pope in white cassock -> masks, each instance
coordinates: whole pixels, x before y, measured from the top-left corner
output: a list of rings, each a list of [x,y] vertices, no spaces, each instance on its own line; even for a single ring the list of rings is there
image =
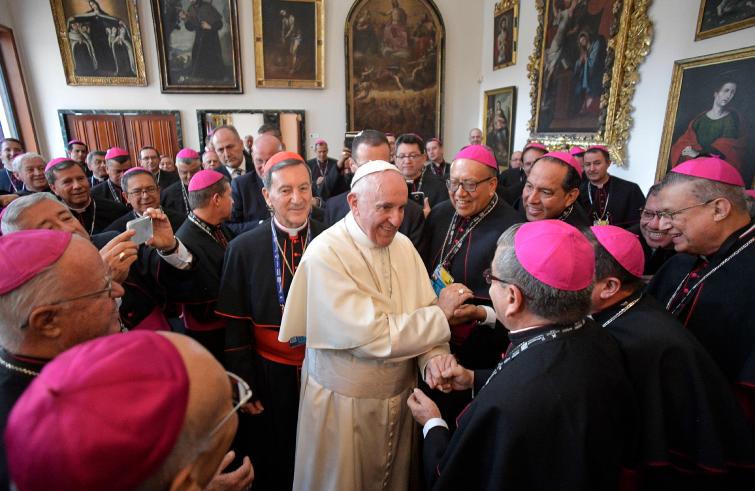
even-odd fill
[[[359,167],[354,175],[348,200],[351,211],[345,218],[315,238],[307,249],[293,279],[284,311],[279,337],[281,342],[300,341],[306,335],[306,355],[302,370],[302,388],[298,422],[294,490],[406,490],[409,485],[412,454],[416,449],[412,416],[405,402],[416,384],[418,369],[431,387],[448,388],[439,375],[449,359],[449,321],[458,307],[473,295],[464,285],[450,284],[436,297],[421,259],[409,239],[398,232],[408,195],[406,183],[396,166],[382,161],[373,161]]]

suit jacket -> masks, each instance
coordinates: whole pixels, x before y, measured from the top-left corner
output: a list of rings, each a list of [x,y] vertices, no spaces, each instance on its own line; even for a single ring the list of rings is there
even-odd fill
[[[156,183],[161,190],[165,189],[176,182],[181,182],[177,172],[168,172],[159,170],[155,176]]]
[[[325,200],[335,195],[347,190],[347,189],[338,169],[336,160],[332,158],[328,158],[326,163],[324,175],[321,171],[316,157],[307,161],[311,172],[313,187],[313,195]],[[324,181],[319,187],[316,183],[319,177],[325,177]]]
[[[185,219],[190,211],[187,199],[185,196],[184,192],[186,188],[181,181],[178,181],[161,192],[161,205],[164,209],[166,208],[170,209]],[[189,194],[187,190],[185,194]]]
[[[251,162],[247,162],[247,168],[252,170],[233,180],[231,183],[233,202],[234,200],[231,218],[226,224],[236,235],[240,234],[257,226],[261,222],[269,218],[270,214],[262,193],[263,185],[262,180],[253,169]]]
[[[443,180],[435,175],[425,167],[420,181],[416,182],[414,186],[410,184],[408,189],[410,193],[414,191],[423,192],[428,199],[431,208],[444,201],[449,200],[449,193]]]
[[[417,250],[421,251],[423,247],[423,241],[425,217],[421,207],[410,199],[405,207],[404,218],[399,230],[403,234],[407,236],[412,242]],[[349,213],[350,209],[347,200],[348,192],[344,192],[331,198],[326,202],[324,222],[329,227],[342,219]]]
[[[610,224],[626,228],[639,222],[640,210],[645,202],[645,197],[637,184],[611,175],[606,185],[608,188],[608,199],[604,209]],[[598,210],[595,198],[596,187],[592,185],[586,180],[581,183],[579,200],[587,214],[591,222],[595,220],[603,214],[604,210]]]
[[[525,182],[526,182],[526,176],[523,170],[519,168],[514,169],[510,168],[498,174],[497,194],[508,203],[512,205],[521,197]]]
[[[0,189],[9,192],[7,193],[15,194],[22,189],[23,184],[18,181],[13,175],[12,171],[6,167],[6,168],[0,170]],[[16,188],[14,190],[14,183]]]

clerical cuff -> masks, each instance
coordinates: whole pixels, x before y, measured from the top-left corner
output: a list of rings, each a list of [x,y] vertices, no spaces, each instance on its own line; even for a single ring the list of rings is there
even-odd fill
[[[495,312],[492,307],[483,305],[482,308],[486,311],[486,316],[485,320],[480,323],[486,325],[492,328],[495,326],[497,317]]]
[[[164,260],[169,264],[177,269],[182,270],[189,269],[193,260],[193,256],[176,236],[176,239],[178,246],[174,252],[168,255],[164,255],[158,251],[158,253],[161,257]]]
[[[432,418],[427,421],[423,427],[423,438],[427,438],[426,437],[429,431],[433,428],[437,426],[441,426],[448,429],[447,423],[441,418]]]

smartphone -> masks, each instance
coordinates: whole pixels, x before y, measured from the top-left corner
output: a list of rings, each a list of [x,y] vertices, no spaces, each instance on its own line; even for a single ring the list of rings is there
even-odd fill
[[[153,237],[153,226],[151,217],[141,217],[127,222],[126,227],[127,230],[135,230],[136,234],[130,239],[138,245],[143,244]]]
[[[353,139],[361,132],[346,132],[344,138],[344,148],[348,148],[350,150],[352,149]]]
[[[424,192],[410,192],[409,195],[410,199],[416,202],[416,203],[422,207],[424,206],[424,202],[425,196]]]

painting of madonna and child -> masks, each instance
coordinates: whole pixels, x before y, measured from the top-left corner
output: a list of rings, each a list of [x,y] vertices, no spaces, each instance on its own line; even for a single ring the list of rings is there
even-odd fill
[[[426,138],[438,136],[440,131],[442,54],[444,30],[440,15],[432,4],[424,0],[358,0],[351,9],[347,22],[347,109],[349,130],[373,128],[398,134],[412,132]]]
[[[540,50],[536,133],[593,133],[599,131],[600,117],[600,100],[604,90],[603,77],[607,69],[607,46],[612,26],[617,20],[614,14],[615,0],[546,0],[544,7],[543,41]]]
[[[658,175],[662,176],[673,167],[687,160],[703,155],[717,155],[739,169],[749,187],[755,175],[755,73],[755,47],[715,55],[680,61],[675,64],[664,131]]]

